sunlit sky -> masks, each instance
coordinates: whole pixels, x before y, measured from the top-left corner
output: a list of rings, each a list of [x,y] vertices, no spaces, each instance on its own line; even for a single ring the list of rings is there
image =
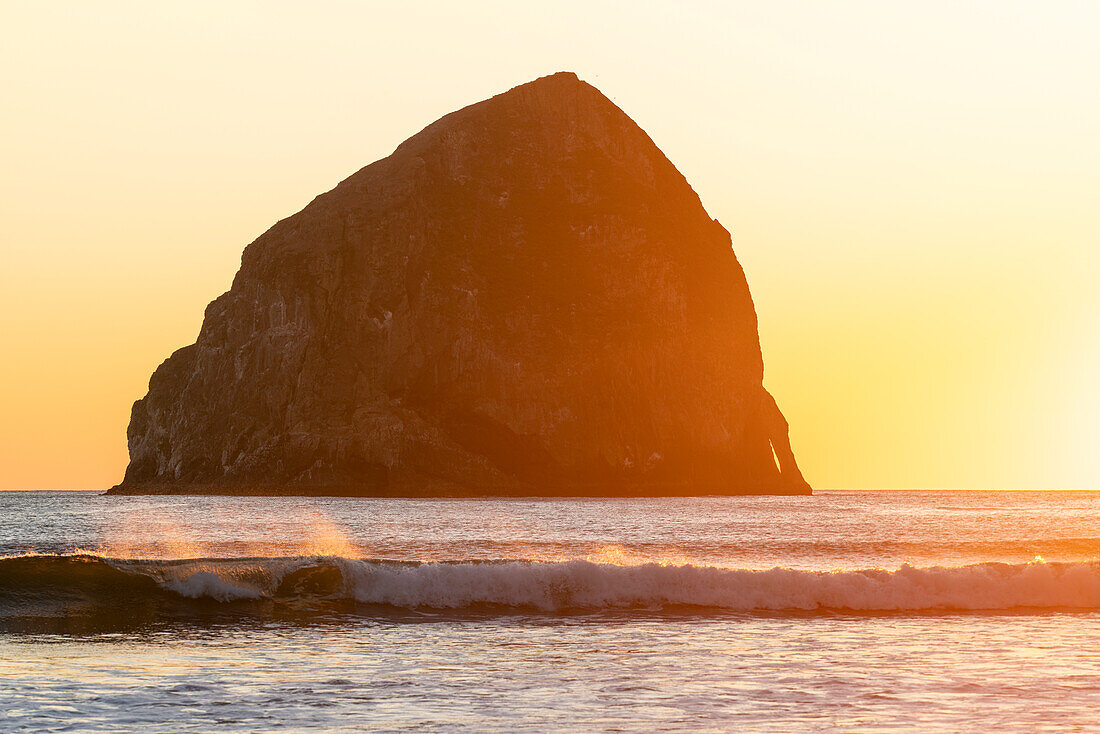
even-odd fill
[[[1075,488],[1100,486],[1100,47],[1100,5],[1088,2],[563,2],[362,3],[344,2],[10,2],[0,1],[0,356],[0,488],[108,487],[123,477],[130,405],[144,394],[151,371],[175,349],[195,340],[205,305],[229,287],[244,246],[275,222],[449,111],[553,71],[572,70],[607,94],[642,126],[692,183],[710,213],[731,230],[758,309],[767,385],[790,420],[793,448],[809,481],[817,488]]]

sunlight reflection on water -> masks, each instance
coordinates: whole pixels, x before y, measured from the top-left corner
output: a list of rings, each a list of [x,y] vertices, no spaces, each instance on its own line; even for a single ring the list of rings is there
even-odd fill
[[[198,626],[192,618],[104,634],[0,634],[0,731],[39,731],[66,727],[79,731],[348,731],[428,728],[439,731],[912,731],[991,730],[1017,732],[1090,726],[1100,697],[1099,613],[1013,610],[914,614],[613,610],[552,614],[506,611],[407,609],[294,617],[215,617]],[[130,558],[228,557],[321,555],[402,560],[584,560],[630,566],[652,561],[733,568],[826,570],[969,564],[1085,561],[1100,556],[1100,493],[890,493],[822,493],[812,498],[682,498],[663,500],[374,500],[306,498],[109,498],[81,493],[0,493],[0,555],[90,549]]]

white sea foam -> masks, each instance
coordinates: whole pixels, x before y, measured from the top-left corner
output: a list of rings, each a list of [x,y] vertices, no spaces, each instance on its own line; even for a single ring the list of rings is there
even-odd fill
[[[1017,607],[1100,607],[1100,564],[985,564],[955,568],[914,568],[907,565],[896,571],[872,570],[827,573],[780,569],[752,571],[692,566],[617,566],[577,561],[557,563],[437,564],[404,567],[355,562],[346,565],[350,593],[359,601],[405,607],[461,608],[479,604],[532,607],[547,611],[568,608],[594,609],[684,605],[733,610],[809,610],[825,608],[861,610],[1006,609]]]
[[[242,599],[257,599],[263,597],[263,593],[256,589],[234,583],[216,572],[212,571],[198,571],[181,578],[170,579],[162,582],[162,586],[186,597],[193,598],[207,597],[224,602]]]
[[[989,563],[958,567],[918,568],[906,565],[894,571],[880,569],[822,572],[778,568],[764,571],[731,569],[705,566],[649,564],[626,566],[577,561],[555,562],[439,562],[415,564],[330,558],[300,560],[299,567],[336,564],[344,579],[344,595],[359,602],[403,608],[460,609],[488,605],[546,611],[640,609],[688,606],[730,611],[837,610],[881,611],[960,610],[1004,610],[1016,608],[1069,608],[1100,609],[1100,562],[1007,564]],[[190,597],[205,596],[220,600],[256,598],[261,592],[206,570],[163,583],[166,587]],[[284,561],[279,573],[271,575],[276,581],[288,568]]]

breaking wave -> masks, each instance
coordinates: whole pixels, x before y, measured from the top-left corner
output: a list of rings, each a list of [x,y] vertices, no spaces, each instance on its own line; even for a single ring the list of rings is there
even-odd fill
[[[436,611],[447,610],[553,613],[690,609],[702,612],[898,612],[1044,610],[1100,610],[1100,561],[1020,564],[988,563],[965,566],[820,572],[789,569],[747,570],[691,565],[615,565],[580,561],[403,562],[323,557],[164,560],[131,560],[79,554],[0,557],[0,629],[49,629],[149,623],[238,614],[296,617],[328,612],[370,613],[374,610]]]

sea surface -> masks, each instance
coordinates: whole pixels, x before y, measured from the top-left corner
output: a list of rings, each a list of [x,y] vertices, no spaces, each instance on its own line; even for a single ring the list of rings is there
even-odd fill
[[[640,499],[436,499],[108,497],[92,492],[0,492],[0,732],[259,732],[380,731],[510,732],[1100,731],[1100,492],[1043,492],[818,492],[815,496]]]

